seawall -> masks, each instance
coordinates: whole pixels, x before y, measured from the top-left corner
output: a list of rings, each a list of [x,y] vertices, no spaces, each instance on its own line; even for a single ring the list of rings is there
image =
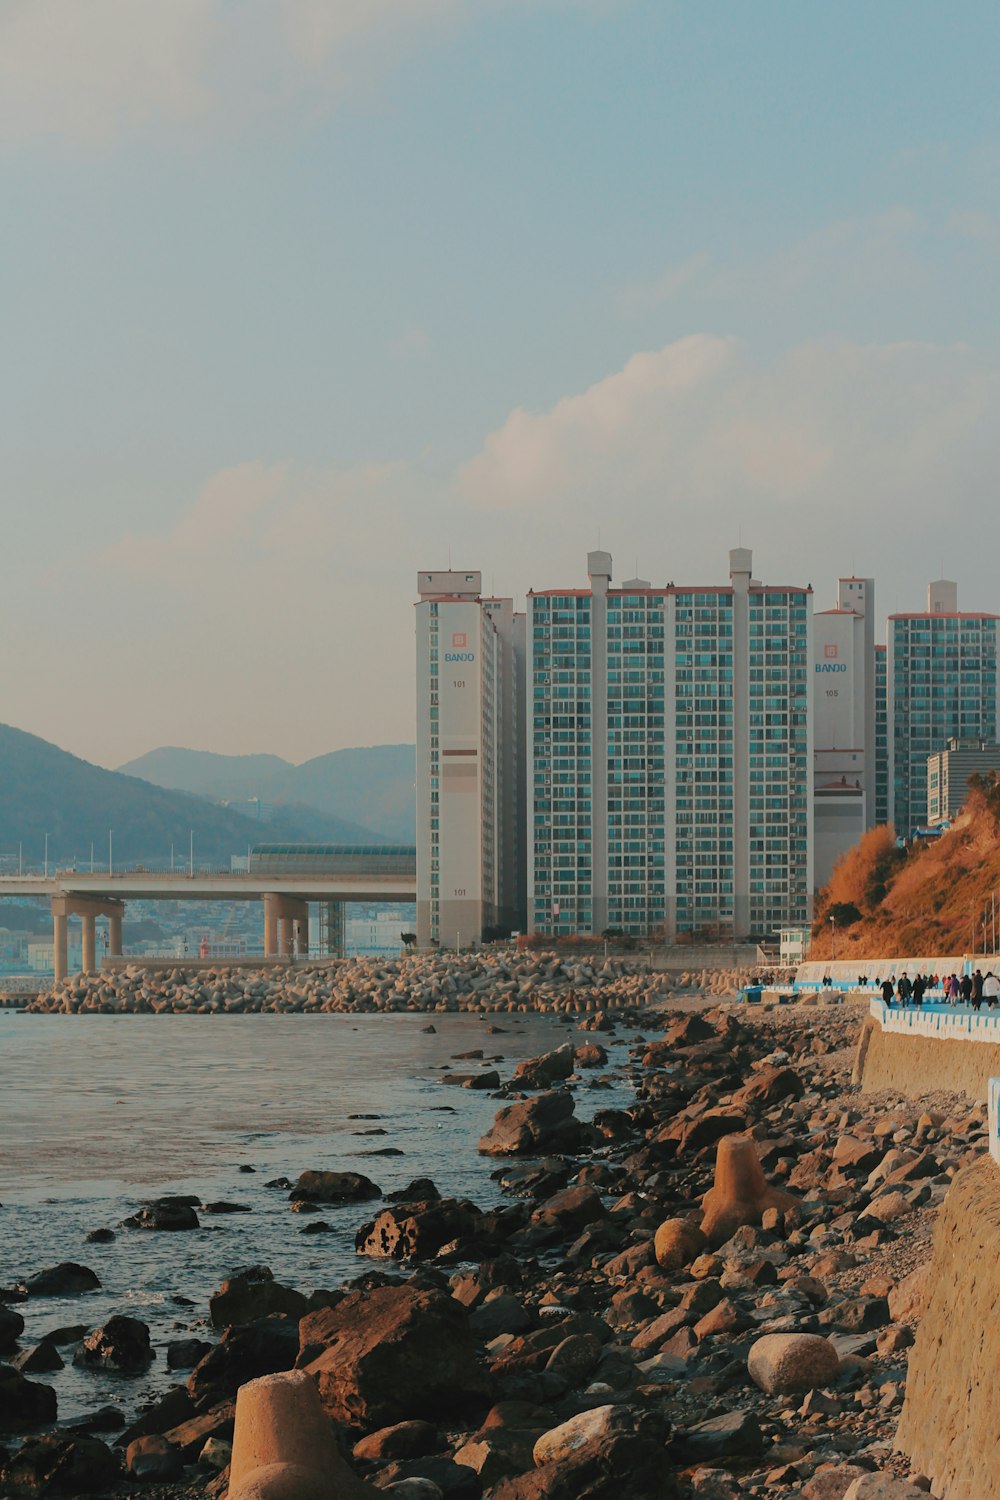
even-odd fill
[[[906,1395],[895,1443],[931,1481],[933,1493],[954,1500],[1000,1500],[1000,1275],[1000,1171],[989,1156],[958,1172],[942,1207],[935,1232],[927,1298],[909,1363]]]
[[[858,1040],[854,1076],[865,1092],[890,1088],[914,1098],[935,1090],[963,1092],[976,1101],[987,1101],[989,1078],[1000,1074],[1000,1017],[993,1013],[974,1015],[892,1010],[887,1013],[878,1001],[872,1004],[873,1014],[865,1020]]]

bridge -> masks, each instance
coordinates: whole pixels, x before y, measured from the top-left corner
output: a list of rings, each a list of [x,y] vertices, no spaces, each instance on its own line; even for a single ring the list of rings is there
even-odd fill
[[[416,850],[410,845],[258,845],[250,853],[246,871],[152,870],[139,866],[115,871],[64,869],[48,874],[0,875],[0,897],[48,898],[52,906],[55,980],[65,979],[68,968],[68,920],[73,915],[82,921],[82,969],[86,974],[97,971],[96,921],[107,919],[109,958],[122,957],[124,909],[127,901],[262,901],[265,957],[309,956],[309,903],[327,903],[329,932],[343,934],[343,905],[356,902],[413,903],[416,899]]]

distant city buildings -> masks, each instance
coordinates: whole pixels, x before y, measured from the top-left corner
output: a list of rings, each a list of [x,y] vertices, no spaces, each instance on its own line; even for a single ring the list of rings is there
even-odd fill
[[[1000,744],[976,740],[950,739],[946,749],[930,754],[927,764],[927,780],[928,792],[927,825],[932,828],[953,819],[964,804],[968,795],[970,777],[974,775],[985,776],[992,772],[1000,773]]]
[[[809,928],[814,891],[826,883],[837,860],[868,828],[891,821],[904,838],[928,822],[928,754],[948,750],[948,740],[997,747],[997,615],[959,613],[956,584],[943,581],[930,585],[927,612],[889,616],[886,644],[876,642],[875,581],[851,576],[838,580],[835,608],[814,613],[811,585],[763,583],[753,578],[750,550],[731,550],[727,583],[682,585],[632,578],[615,587],[610,553],[589,553],[587,585],[532,589],[522,617],[508,600],[482,597],[479,572],[426,572],[417,577],[418,942],[458,947],[496,930],[524,929],[544,935],[623,933],[651,940],[742,940]],[[948,780],[939,820],[965,795],[965,761],[932,771],[931,795]]]

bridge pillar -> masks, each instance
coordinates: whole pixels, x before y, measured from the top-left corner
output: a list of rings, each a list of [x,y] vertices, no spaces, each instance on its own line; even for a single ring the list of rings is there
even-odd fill
[[[279,898],[266,894],[263,898],[264,912],[264,957],[274,957],[278,950],[278,912]]]
[[[96,916],[92,913],[85,913],[82,917],[82,958],[81,965],[83,974],[91,974],[96,972]]]
[[[309,954],[309,913],[307,902],[304,908],[304,913],[294,922],[295,942],[295,952],[296,956],[308,958]]]
[[[327,951],[329,955],[343,957],[345,950],[345,912],[344,903],[336,901],[327,901]]]
[[[279,915],[277,924],[278,930],[278,954],[282,957],[291,957],[293,952],[292,945],[292,917],[284,915]]]
[[[111,913],[108,917],[108,947],[109,957],[122,957],[122,911]]]
[[[64,912],[53,910],[53,957],[54,979],[57,984],[66,979],[68,970],[68,918]]]

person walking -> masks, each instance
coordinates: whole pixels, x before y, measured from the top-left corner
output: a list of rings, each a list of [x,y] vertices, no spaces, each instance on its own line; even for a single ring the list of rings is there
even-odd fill
[[[911,993],[912,999],[912,1003],[917,1007],[921,1007],[926,986],[926,982],[923,975],[918,973],[913,982]]]
[[[961,995],[961,987],[959,978],[956,974],[952,974],[948,979],[946,983],[946,997],[949,1003],[956,1004],[959,1002]]]
[[[983,999],[983,991],[984,977],[980,969],[977,968],[973,975],[972,986],[972,1004],[974,1009],[978,1012],[981,1007]]]
[[[894,987],[891,978],[887,978],[879,985],[883,1001],[887,1007],[891,1007],[894,993]]]
[[[1000,999],[1000,979],[990,970],[983,980],[983,996],[989,1008],[994,1009]]]
[[[912,993],[912,985],[905,970],[901,975],[896,985],[897,993],[901,1006],[905,1008],[909,1001]]]
[[[963,1004],[970,1004],[972,999],[973,991],[973,978],[968,974],[963,974],[960,983],[960,995]]]

